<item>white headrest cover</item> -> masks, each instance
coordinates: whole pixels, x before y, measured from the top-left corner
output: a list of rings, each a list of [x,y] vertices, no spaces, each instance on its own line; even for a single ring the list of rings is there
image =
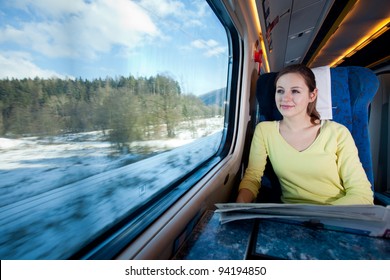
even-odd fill
[[[320,113],[321,119],[332,119],[332,104],[331,91],[331,87],[330,66],[322,66],[324,67],[311,68],[315,76],[318,93],[316,108],[319,113]]]

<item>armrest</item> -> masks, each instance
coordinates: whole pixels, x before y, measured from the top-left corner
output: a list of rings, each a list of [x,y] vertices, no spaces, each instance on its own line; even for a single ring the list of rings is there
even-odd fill
[[[390,205],[390,197],[389,195],[377,192],[374,192],[374,203],[380,205],[386,206]]]

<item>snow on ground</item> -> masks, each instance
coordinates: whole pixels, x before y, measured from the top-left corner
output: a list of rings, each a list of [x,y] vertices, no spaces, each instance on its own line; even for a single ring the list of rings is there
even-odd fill
[[[66,258],[103,230],[112,225],[113,221],[120,219],[130,211],[184,174],[193,169],[200,163],[208,158],[218,150],[221,141],[223,122],[223,118],[215,118],[201,121],[206,125],[197,124],[199,129],[195,132],[179,131],[176,139],[133,143],[136,146],[145,146],[157,153],[154,156],[140,160],[144,156],[131,154],[119,156],[114,151],[110,143],[105,141],[103,133],[97,132],[64,135],[60,137],[10,139],[0,138],[0,194],[2,198],[0,202],[0,259],[61,259]],[[206,136],[196,140],[192,137]],[[160,152],[167,149],[174,149],[166,152]]]

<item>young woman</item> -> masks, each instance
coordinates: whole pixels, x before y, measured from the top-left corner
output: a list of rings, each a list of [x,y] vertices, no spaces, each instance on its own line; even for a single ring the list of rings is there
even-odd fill
[[[276,78],[276,86],[275,101],[278,109],[284,118],[280,121],[274,121],[262,122],[257,125],[251,145],[248,167],[240,184],[236,202],[252,202],[257,196],[265,166],[268,157],[279,180],[282,191],[282,203],[332,204],[373,204],[373,193],[365,172],[360,161],[355,143],[348,129],[341,124],[331,121],[321,121],[320,116],[316,109],[317,90],[314,73],[305,65],[291,65],[279,72]]]

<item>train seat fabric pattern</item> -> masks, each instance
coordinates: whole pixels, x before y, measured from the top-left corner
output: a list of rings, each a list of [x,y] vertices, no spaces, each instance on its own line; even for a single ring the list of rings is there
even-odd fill
[[[332,112],[333,120],[346,126],[350,131],[357,146],[360,159],[373,189],[374,183],[368,124],[369,118],[369,106],[379,87],[379,83],[376,75],[369,69],[363,67],[353,66],[333,68],[330,69],[331,79]],[[260,75],[257,81],[256,88],[256,96],[259,110],[257,118],[260,121],[280,120],[282,117],[277,108],[274,100],[275,88],[275,80],[277,73],[273,72]],[[269,180],[273,181],[276,179],[262,178],[262,189],[265,184],[265,189],[270,188]],[[278,183],[276,183],[276,192],[280,194]],[[271,176],[266,171],[264,177],[273,176],[271,170]],[[274,181],[271,187],[274,188]]]

